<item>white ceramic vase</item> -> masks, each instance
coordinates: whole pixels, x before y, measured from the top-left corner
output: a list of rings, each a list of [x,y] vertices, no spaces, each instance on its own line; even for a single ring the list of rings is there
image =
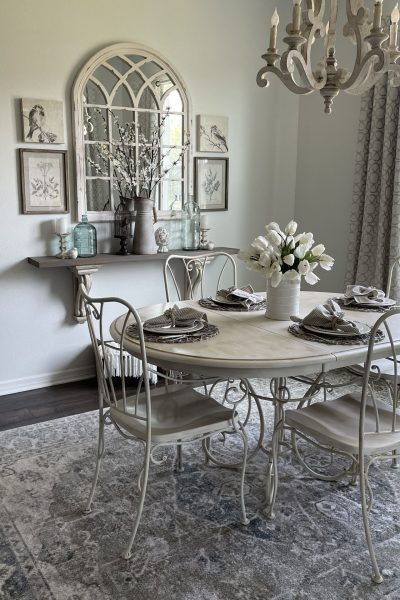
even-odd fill
[[[277,287],[272,287],[270,279],[267,279],[266,302],[266,309],[265,316],[270,319],[277,320],[289,320],[292,315],[298,316],[299,312],[300,286],[300,280],[296,281],[281,281]]]

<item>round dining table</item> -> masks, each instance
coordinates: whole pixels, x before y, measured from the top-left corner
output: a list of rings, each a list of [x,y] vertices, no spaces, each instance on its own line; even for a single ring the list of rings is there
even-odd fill
[[[306,375],[352,365],[362,362],[366,359],[368,345],[330,343],[303,339],[292,334],[288,330],[289,322],[271,320],[265,317],[264,311],[220,311],[202,308],[197,301],[180,301],[182,302],[157,304],[140,308],[138,312],[143,322],[159,315],[176,303],[179,307],[190,306],[207,314],[208,322],[218,327],[219,332],[214,338],[188,343],[162,343],[146,340],[147,361],[162,368],[194,373],[201,377],[240,378],[247,379],[255,377],[280,378]],[[338,294],[324,292],[302,291],[300,295],[300,317],[304,317],[317,305]],[[373,326],[382,313],[375,311],[344,310],[347,318]],[[390,343],[385,334],[385,339],[375,344],[373,355],[375,359],[383,358],[390,354]],[[396,315],[389,319],[396,350],[400,349],[400,315]],[[140,359],[139,339],[127,336],[124,341],[124,349]],[[110,332],[115,341],[119,341],[124,314],[112,321]]]

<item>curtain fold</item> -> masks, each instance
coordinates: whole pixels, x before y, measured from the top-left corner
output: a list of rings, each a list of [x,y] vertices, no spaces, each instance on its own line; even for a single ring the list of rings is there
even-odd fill
[[[370,90],[362,96],[358,135],[348,253],[346,284],[358,284],[373,285],[382,289],[386,288],[389,266],[396,256],[400,255],[400,161],[399,118],[400,90],[388,85],[387,74]],[[400,299],[400,272],[395,272],[391,296]]]

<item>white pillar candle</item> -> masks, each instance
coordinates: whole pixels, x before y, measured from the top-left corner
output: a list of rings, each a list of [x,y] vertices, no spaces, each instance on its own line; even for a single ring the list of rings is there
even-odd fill
[[[398,6],[398,4],[397,3],[391,14],[390,36],[389,47],[392,49],[396,49],[397,47],[398,23],[400,18],[400,14]]]
[[[59,234],[65,234],[69,233],[69,231],[68,222],[66,217],[63,217],[58,219],[57,218],[56,231]]]
[[[277,32],[277,27],[279,23],[279,17],[276,7],[275,10],[271,18],[270,41],[269,48],[272,50],[276,50]]]
[[[201,229],[208,229],[209,227],[209,216],[205,214],[202,214],[200,220],[200,225]]]
[[[294,0],[293,12],[292,21],[292,30],[296,32],[300,31],[301,23],[301,0]]]
[[[377,29],[381,28],[382,8],[382,4],[383,0],[376,0],[374,7],[374,8],[373,29]]]

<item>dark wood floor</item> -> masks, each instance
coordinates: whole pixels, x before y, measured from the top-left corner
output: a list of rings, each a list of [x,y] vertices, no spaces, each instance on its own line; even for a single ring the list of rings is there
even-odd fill
[[[96,379],[81,381],[7,395],[0,397],[0,431],[17,427],[90,411],[97,408],[97,383]]]

